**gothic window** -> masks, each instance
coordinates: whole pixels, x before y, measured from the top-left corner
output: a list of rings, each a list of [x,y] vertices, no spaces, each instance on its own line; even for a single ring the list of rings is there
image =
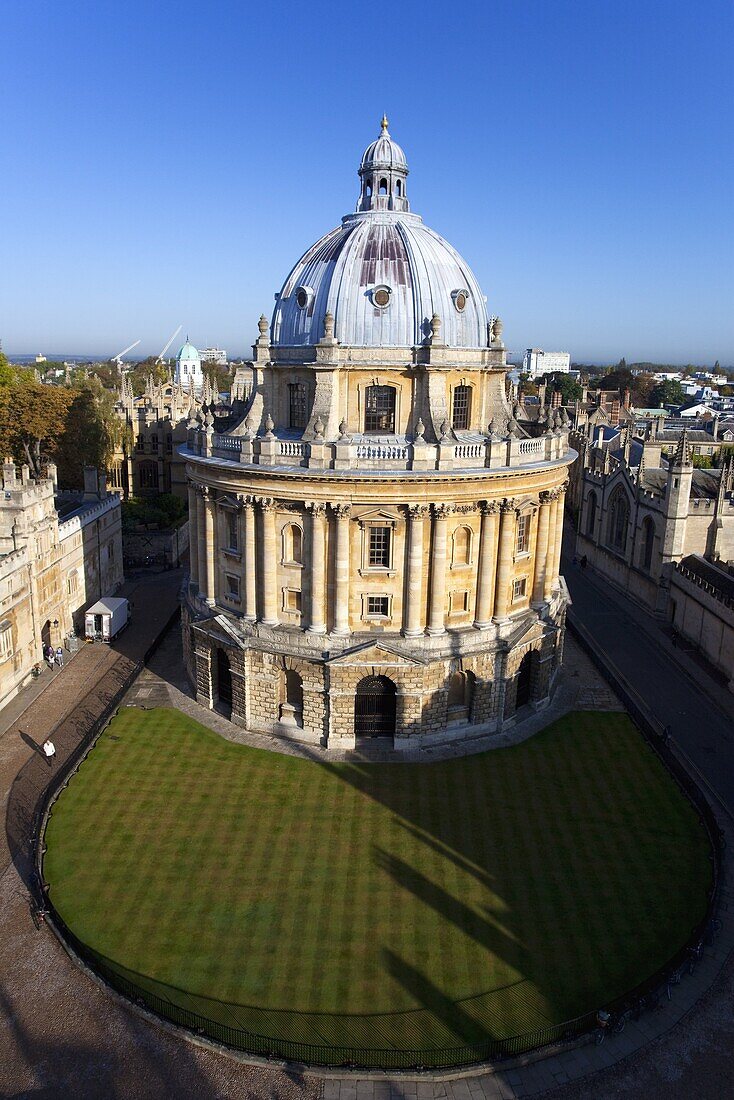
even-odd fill
[[[144,451],[145,444],[143,434],[138,434],[136,438],[136,451]]]
[[[302,564],[302,529],[296,524],[287,524],[283,529],[283,564]]]
[[[153,452],[158,452],[158,434],[151,434],[151,448]]]
[[[4,661],[12,656],[13,651],[12,630],[12,623],[8,620],[4,620],[0,625],[0,661]]]
[[[655,525],[650,517],[646,517],[642,526],[643,543],[642,548],[642,565],[644,569],[648,571],[651,569],[653,554],[655,534]]]
[[[597,497],[595,491],[590,491],[587,502],[587,512],[586,533],[589,537],[593,537],[595,530],[597,507]]]
[[[77,570],[75,569],[70,571],[67,577],[67,590],[69,596],[74,596],[77,594],[79,586],[79,579]]]
[[[454,388],[453,395],[452,424],[454,429],[461,430],[468,430],[470,425],[471,401],[471,387],[464,385],[460,385]]]
[[[465,526],[460,526],[455,531],[453,535],[453,541],[452,564],[456,566],[466,565],[470,564],[471,539],[471,530]]]
[[[393,433],[395,429],[396,390],[389,386],[371,386],[366,389],[365,410],[365,433],[382,432]]]
[[[369,542],[368,563],[370,568],[389,568],[390,564],[391,534],[391,527],[369,527]]]
[[[150,489],[157,489],[159,484],[157,463],[151,462],[142,462],[139,467],[138,472],[140,487],[141,490]]]
[[[611,500],[608,527],[608,544],[614,550],[620,553],[624,553],[626,546],[630,512],[629,505],[626,495],[622,489],[618,488],[614,493]]]
[[[288,384],[289,402],[289,427],[292,429],[304,429],[308,421],[307,394],[307,387],[305,383],[299,382]]]
[[[516,554],[519,555],[527,553],[529,549],[530,525],[530,521],[531,517],[527,512],[518,517],[516,529]]]

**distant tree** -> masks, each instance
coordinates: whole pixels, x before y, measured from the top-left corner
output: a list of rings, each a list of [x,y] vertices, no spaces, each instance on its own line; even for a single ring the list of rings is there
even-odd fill
[[[570,404],[577,400],[580,400],[583,394],[583,389],[581,385],[567,373],[559,373],[545,376],[551,389],[561,392],[563,404]]]
[[[715,362],[713,369],[713,373],[716,374],[720,373],[720,365],[718,359]]]
[[[655,408],[670,404],[671,405],[682,405],[685,400],[685,394],[680,382],[673,380],[664,380],[655,384],[649,395],[650,407]]]
[[[164,363],[158,363],[156,356],[150,356],[140,362],[128,372],[128,377],[135,395],[138,396],[144,393],[149,377],[152,373],[154,383],[158,384],[166,382],[168,375],[168,366]]]
[[[625,372],[628,370],[626,360],[623,356],[619,361],[616,368],[620,372]]]
[[[1,350],[0,353],[0,387],[9,386],[16,380],[16,371],[14,367],[10,365],[6,356]]]
[[[519,376],[519,382],[524,396],[536,396],[538,392],[538,388],[534,381],[531,380],[528,373],[521,373]]]

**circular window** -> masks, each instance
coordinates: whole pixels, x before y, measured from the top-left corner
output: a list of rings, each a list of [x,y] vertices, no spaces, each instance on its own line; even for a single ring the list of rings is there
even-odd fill
[[[385,286],[381,286],[374,289],[372,296],[374,304],[381,308],[385,308],[389,304],[391,293],[390,289]]]
[[[306,309],[312,300],[313,298],[313,291],[308,287],[299,287],[296,292],[295,296],[297,305],[301,309]]]
[[[468,292],[463,289],[454,291],[452,295],[455,307],[458,312],[463,312],[466,307],[468,296]]]

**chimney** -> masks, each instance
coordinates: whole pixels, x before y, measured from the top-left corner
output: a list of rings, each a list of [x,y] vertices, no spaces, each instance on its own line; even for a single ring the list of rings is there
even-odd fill
[[[100,499],[105,499],[107,494],[106,483],[106,470],[100,469],[98,472],[98,494]]]
[[[47,465],[47,477],[52,481],[53,485],[54,495],[57,491],[58,486],[57,471],[57,467],[55,463],[49,462]]]
[[[98,495],[98,472],[96,468],[92,466],[84,466],[83,475],[84,473],[84,488],[83,501],[89,501],[97,499]]]

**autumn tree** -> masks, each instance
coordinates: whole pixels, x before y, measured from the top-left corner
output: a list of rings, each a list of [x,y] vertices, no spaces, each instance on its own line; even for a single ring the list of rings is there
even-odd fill
[[[34,477],[41,477],[45,463],[58,458],[60,445],[65,432],[68,412],[73,400],[73,391],[60,387],[45,386],[34,381],[16,382],[0,388],[0,447],[3,455],[10,455],[20,464],[27,463]]]

